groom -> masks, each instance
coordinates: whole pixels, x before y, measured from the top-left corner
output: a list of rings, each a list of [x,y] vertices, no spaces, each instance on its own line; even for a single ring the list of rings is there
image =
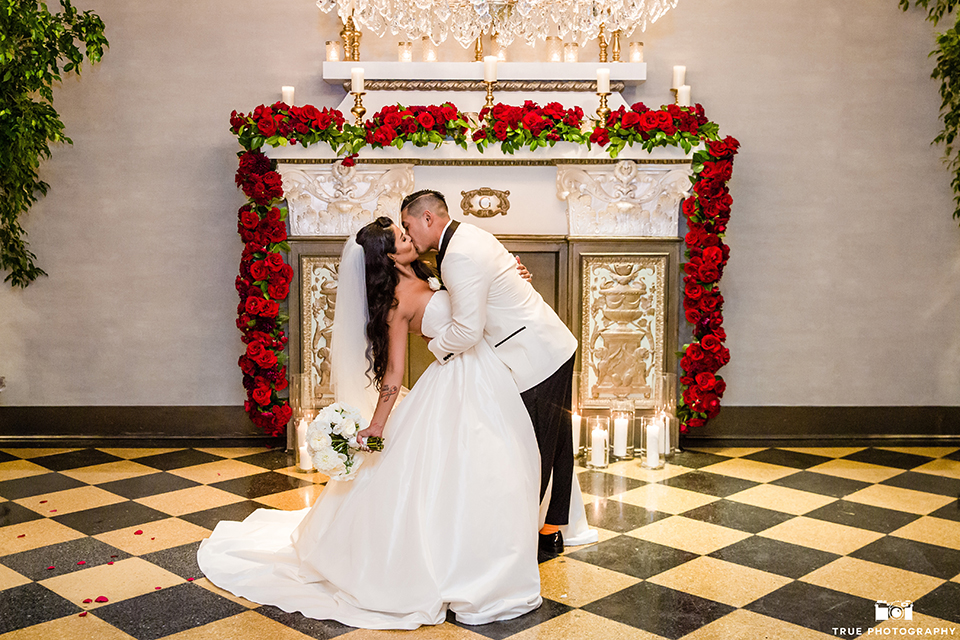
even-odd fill
[[[552,472],[553,484],[545,524],[540,532],[539,547],[542,556],[551,557],[563,552],[563,539],[558,527],[568,522],[573,466],[570,411],[571,388],[577,340],[556,314],[528,282],[519,275],[516,260],[493,235],[472,225],[451,221],[443,195],[433,190],[422,190],[407,196],[401,206],[401,222],[420,254],[437,249],[437,265],[444,286],[449,293],[454,321],[445,332],[429,341],[428,347],[442,364],[484,339],[511,370],[535,429],[541,460],[540,498],[542,502]]]

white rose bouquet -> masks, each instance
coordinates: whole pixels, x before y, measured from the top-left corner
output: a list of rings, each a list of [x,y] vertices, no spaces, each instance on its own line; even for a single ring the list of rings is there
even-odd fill
[[[374,437],[358,440],[357,433],[368,427],[368,422],[362,417],[357,409],[345,403],[334,403],[322,409],[308,427],[306,444],[315,468],[335,480],[352,480],[363,461],[366,454],[360,450],[363,446],[372,451],[380,451],[383,447],[383,439]]]

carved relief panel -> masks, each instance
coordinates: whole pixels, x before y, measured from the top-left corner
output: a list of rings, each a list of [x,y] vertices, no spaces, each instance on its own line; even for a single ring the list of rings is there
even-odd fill
[[[303,373],[310,373],[312,396],[319,401],[322,396],[332,397],[333,392],[330,374],[330,348],[336,302],[339,257],[301,256],[301,312],[301,364]]]
[[[331,164],[294,164],[280,163],[277,169],[283,179],[283,187],[288,206],[291,236],[349,235],[382,214],[397,221],[402,199],[414,190],[413,164],[361,165],[348,167],[338,162]]]
[[[639,408],[654,407],[653,374],[663,369],[665,340],[665,282],[667,259],[665,255],[622,254],[618,255],[583,255],[581,267],[581,350],[580,405],[589,408],[609,407],[612,400],[622,397],[634,400]]]
[[[611,165],[601,165],[585,168],[581,165],[557,165],[557,198],[566,201],[570,236],[648,237],[677,237],[679,203],[689,192],[691,171],[688,167],[671,169],[662,165],[642,165],[630,160],[624,160]]]

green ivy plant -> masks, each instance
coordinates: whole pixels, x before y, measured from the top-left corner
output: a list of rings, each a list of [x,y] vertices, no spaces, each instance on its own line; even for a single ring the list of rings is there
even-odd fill
[[[35,255],[28,248],[20,218],[50,186],[39,177],[40,161],[50,157],[50,143],[62,142],[73,143],[64,133],[64,125],[53,105],[53,83],[61,81],[61,73],[80,72],[84,56],[92,63],[99,61],[108,42],[104,36],[104,22],[91,11],[80,12],[67,0],[60,0],[61,12],[51,14],[45,3],[34,0],[0,0],[0,137],[0,270],[9,272],[4,281],[23,289],[46,272],[34,264]]]
[[[951,185],[955,194],[956,207],[952,217],[960,219],[960,150],[955,143],[960,132],[960,34],[957,29],[960,25],[959,15],[954,26],[936,36],[937,47],[929,54],[936,57],[936,65],[930,77],[941,80],[940,94],[942,99],[940,111],[944,127],[934,139],[934,144],[944,144],[944,160],[953,173]],[[914,0],[913,5],[927,10],[927,19],[935,25],[943,18],[953,13],[960,0]],[[905,11],[910,7],[910,0],[899,0],[899,7]]]

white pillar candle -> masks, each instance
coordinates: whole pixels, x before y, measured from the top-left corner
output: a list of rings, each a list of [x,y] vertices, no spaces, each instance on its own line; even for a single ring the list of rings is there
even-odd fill
[[[495,56],[486,56],[483,61],[484,67],[484,82],[492,83],[497,81],[497,68],[498,58]]]
[[[610,93],[610,70],[605,68],[601,68],[597,70],[597,93]]]
[[[651,421],[648,425],[646,431],[646,464],[648,468],[655,468],[659,466],[660,462],[660,431],[658,421]]]
[[[306,420],[301,418],[296,428],[297,444],[298,448],[305,446],[307,438],[308,424]]]
[[[614,418],[614,443],[613,452],[615,456],[620,457],[626,456],[627,450],[628,418]]]
[[[282,101],[289,106],[294,106],[294,98],[295,88],[292,86],[282,86],[281,92],[282,96]]]
[[[309,452],[308,448],[304,445],[299,447],[299,461],[298,468],[304,471],[308,471],[314,468]]]
[[[582,419],[579,413],[573,413],[572,418],[572,438],[574,455],[577,454],[580,446],[581,436],[581,423]]]
[[[605,453],[608,446],[605,429],[594,428],[592,432],[591,447],[591,456],[590,461],[593,466],[601,467],[605,465]]]
[[[678,89],[685,84],[685,77],[686,67],[678,65],[673,67],[673,76],[672,89]]]
[[[351,68],[351,91],[354,93],[359,93],[364,91],[364,72],[363,68]]]
[[[677,102],[678,106],[691,106],[691,87],[688,85],[683,85],[678,88],[677,93]]]

